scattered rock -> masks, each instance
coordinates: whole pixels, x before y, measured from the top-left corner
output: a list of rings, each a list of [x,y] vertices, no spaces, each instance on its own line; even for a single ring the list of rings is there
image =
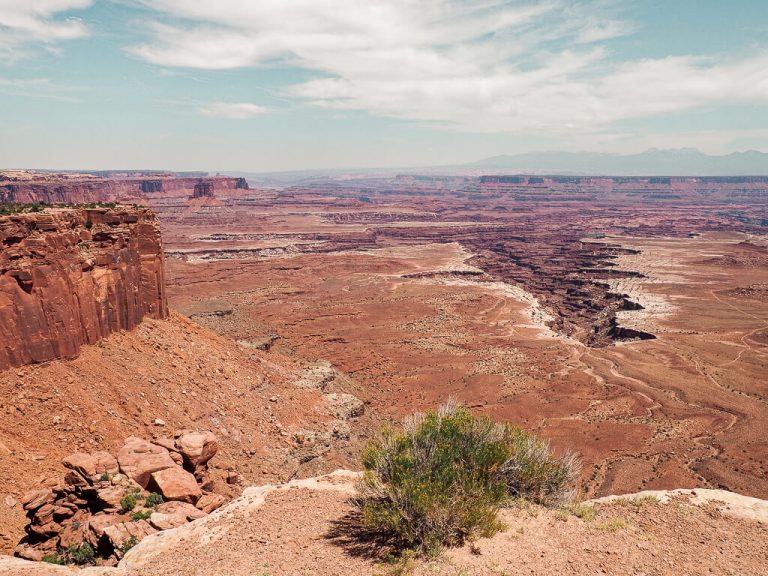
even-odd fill
[[[351,394],[341,393],[331,393],[324,396],[324,397],[331,407],[336,417],[342,420],[346,420],[361,416],[364,412],[364,402]]]
[[[194,476],[190,473],[178,467],[174,466],[173,468],[169,468],[153,473],[151,477],[151,485],[167,500],[186,502],[193,504],[202,496],[202,492]]]
[[[218,446],[215,435],[210,432],[181,432],[175,441],[175,446],[177,450],[183,457],[186,464],[193,469],[195,469],[205,464],[215,455],[218,450]]]
[[[168,502],[158,506],[157,511],[152,513],[149,521],[152,526],[159,530],[164,530],[178,527],[188,522],[205,516],[207,513],[188,503],[182,502]]]
[[[62,460],[62,464],[66,467],[80,474],[84,479],[88,479],[92,477],[96,474],[96,469],[97,461],[95,457],[90,454],[84,453],[75,453],[66,457]]]
[[[205,514],[208,514],[224,505],[227,501],[227,498],[219,494],[209,493],[210,494],[205,494],[196,502],[196,507]]]
[[[139,484],[142,488],[146,488],[153,473],[162,470],[176,467],[175,463],[166,449],[162,447],[137,437],[129,437],[123,447],[118,453],[117,460],[119,464],[120,471]]]
[[[231,485],[235,484],[239,484],[241,481],[241,476],[237,473],[233,471],[230,471],[227,478],[227,483]]]
[[[29,492],[22,496],[21,503],[25,511],[33,512],[44,505],[53,501],[54,496],[51,490],[46,489],[42,489]]]
[[[101,563],[114,564],[134,545],[147,535],[178,526],[202,517],[226,503],[228,499],[219,494],[203,493],[201,485],[212,488],[207,469],[207,463],[217,451],[216,437],[210,432],[180,431],[175,440],[159,439],[151,442],[135,437],[129,437],[118,453],[117,459],[107,452],[78,452],[63,458],[63,464],[69,469],[62,483],[55,478],[42,477],[38,480],[45,487],[25,493],[20,502],[28,516],[27,537],[15,548],[15,555],[26,559],[39,560],[46,554],[55,554],[69,546],[88,542],[97,553]],[[166,501],[152,507],[146,505],[150,486]],[[10,494],[4,501],[10,508],[20,503]],[[193,469],[196,474],[184,469],[183,465]],[[230,476],[239,479],[237,474],[230,472]]]

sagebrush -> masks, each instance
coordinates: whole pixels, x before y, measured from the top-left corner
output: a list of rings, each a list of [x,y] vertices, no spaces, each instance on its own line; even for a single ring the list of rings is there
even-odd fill
[[[554,504],[570,497],[570,485],[577,474],[577,460],[570,454],[560,458],[553,457],[547,443],[511,425],[496,423],[485,417],[474,417],[467,408],[450,402],[436,411],[414,415],[405,420],[401,429],[386,425],[379,439],[370,443],[362,455],[364,474],[360,482],[357,503],[362,511],[364,524],[370,529],[394,539],[401,547],[429,555],[439,552],[441,548],[495,533],[500,527],[497,515],[500,507],[514,498],[523,498],[544,504]]]

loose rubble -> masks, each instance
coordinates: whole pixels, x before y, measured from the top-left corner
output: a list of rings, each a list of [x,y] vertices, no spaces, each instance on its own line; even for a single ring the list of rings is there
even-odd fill
[[[50,477],[42,486],[25,494],[20,501],[29,520],[25,536],[15,549],[15,555],[30,560],[60,563],[115,565],[126,552],[145,537],[160,531],[178,527],[190,521],[199,519],[227,503],[227,497],[211,492],[213,486],[208,473],[208,463],[218,450],[217,438],[210,432],[182,430],[174,433],[172,438],[158,438],[150,441],[130,436],[115,456],[103,451],[90,453],[78,452],[65,457],[61,462],[69,470],[61,481]]]

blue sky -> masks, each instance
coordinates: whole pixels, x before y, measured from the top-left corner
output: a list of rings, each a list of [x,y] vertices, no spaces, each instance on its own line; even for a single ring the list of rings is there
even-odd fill
[[[265,171],[340,167],[419,166],[466,162],[492,155],[553,149],[634,152],[650,148],[696,147],[715,154],[748,149],[768,150],[768,0],[537,0],[523,1],[391,0],[387,2],[338,0],[0,0],[0,167],[75,168],[88,169],[131,168]]]

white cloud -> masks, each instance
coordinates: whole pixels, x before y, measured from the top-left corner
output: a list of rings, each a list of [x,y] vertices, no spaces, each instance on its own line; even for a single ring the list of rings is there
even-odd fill
[[[79,98],[77,96],[78,90],[72,87],[51,83],[47,78],[29,78],[25,79],[0,77],[0,93],[29,98],[35,98],[55,100],[66,102],[78,102]]]
[[[88,8],[94,0],[0,0],[0,55],[9,58],[17,58],[26,54],[29,48],[41,45],[49,49],[54,49],[58,43],[88,36],[88,28],[82,21],[74,17],[65,17],[59,13]]]
[[[191,0],[140,0],[142,5],[166,16],[149,28],[150,40],[129,50],[140,58],[162,66],[213,69],[225,69],[266,66],[277,63],[314,71],[314,78],[288,86],[286,96],[335,110],[364,110],[374,114],[481,132],[503,132],[565,138],[601,134],[602,139],[618,121],[720,105],[768,104],[768,52],[737,61],[707,60],[684,56],[616,62],[609,40],[632,32],[634,24],[622,18],[621,4],[611,0],[478,1],[469,3],[456,0],[264,0],[220,0],[214,3]]]
[[[244,119],[251,118],[269,111],[268,108],[251,103],[212,102],[201,106],[197,109],[202,115],[232,119]]]

